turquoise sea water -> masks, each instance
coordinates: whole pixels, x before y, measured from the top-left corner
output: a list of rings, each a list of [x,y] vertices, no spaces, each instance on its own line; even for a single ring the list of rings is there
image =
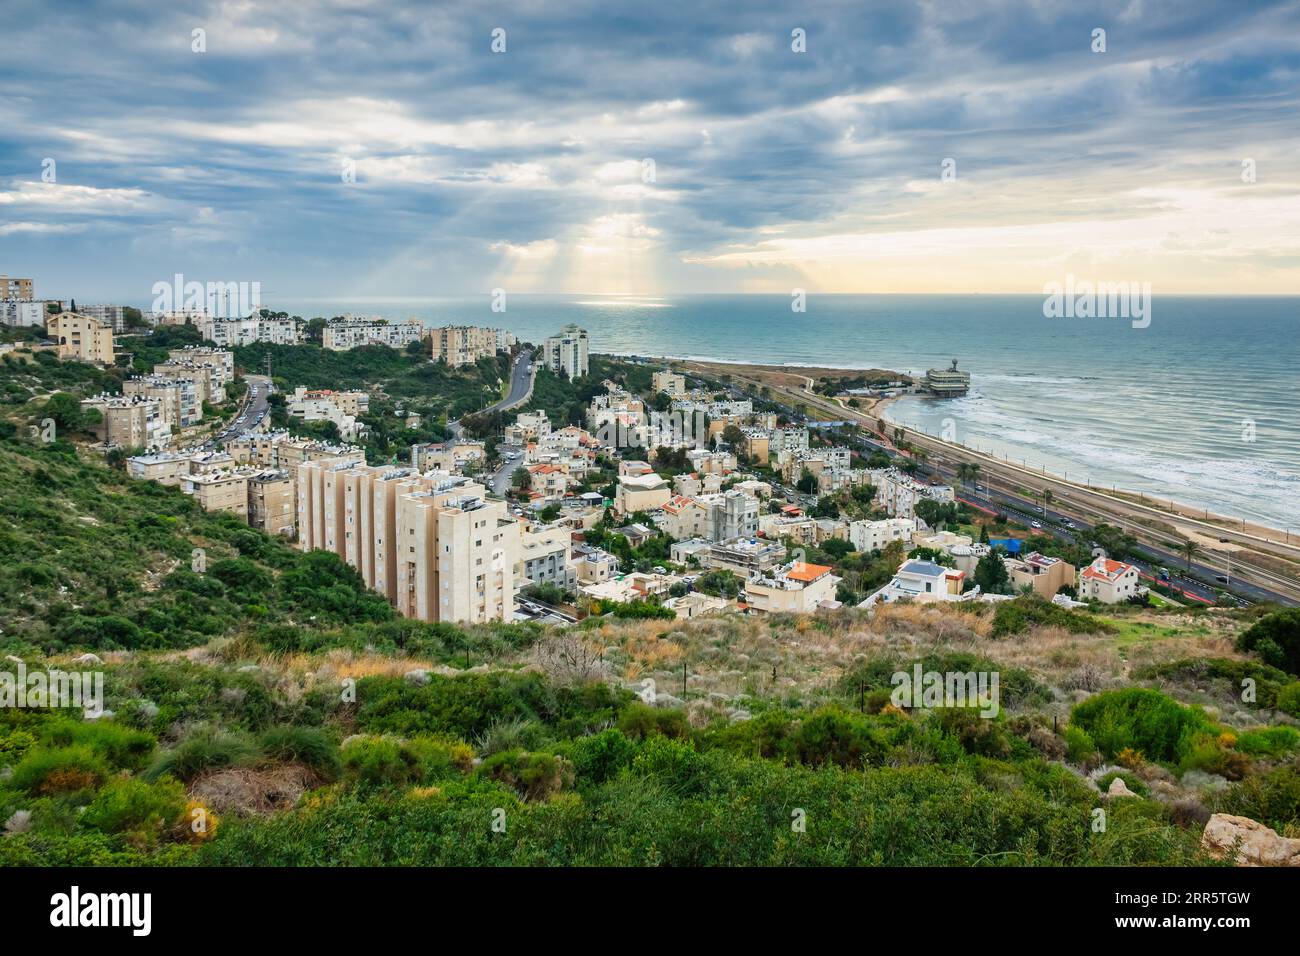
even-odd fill
[[[305,317],[346,313],[507,327],[535,343],[570,321],[588,329],[592,351],[756,362],[890,369],[917,374],[955,358],[973,375],[971,395],[952,401],[907,398],[892,405],[887,417],[938,435],[949,417],[958,441],[1097,484],[1114,484],[1278,526],[1300,529],[1300,297],[1155,297],[1148,328],[1133,328],[1129,319],[1044,318],[1042,296],[960,295],[811,295],[804,314],[791,313],[789,297],[776,295],[627,296],[511,296],[504,313],[492,313],[488,298],[267,303]]]

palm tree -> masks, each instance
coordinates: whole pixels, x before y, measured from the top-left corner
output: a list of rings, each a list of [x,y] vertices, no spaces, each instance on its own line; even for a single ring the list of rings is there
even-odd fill
[[[1186,539],[1180,547],[1180,553],[1185,557],[1187,570],[1190,572],[1191,568],[1191,563],[1194,557],[1199,554],[1202,550],[1201,546],[1196,542],[1190,539]]]

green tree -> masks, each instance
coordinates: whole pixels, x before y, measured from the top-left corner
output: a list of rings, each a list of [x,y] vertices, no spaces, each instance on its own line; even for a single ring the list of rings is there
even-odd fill
[[[975,583],[981,588],[982,592],[992,594],[1006,594],[1010,579],[1003,558],[997,550],[993,550],[987,555],[981,558],[977,564],[974,575]]]

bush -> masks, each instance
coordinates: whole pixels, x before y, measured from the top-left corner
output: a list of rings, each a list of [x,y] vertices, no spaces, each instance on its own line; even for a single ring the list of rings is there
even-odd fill
[[[1089,613],[1061,607],[1033,593],[996,604],[991,636],[999,637],[1023,633],[1031,627],[1059,627],[1071,633],[1117,633],[1117,627]]]
[[[258,758],[259,752],[246,737],[232,734],[222,734],[204,731],[190,736],[171,750],[160,756],[144,775],[146,780],[157,780],[166,774],[187,782],[208,771],[251,764]]]
[[[1237,740],[1237,749],[1254,756],[1279,757],[1300,747],[1300,731],[1288,726],[1275,726],[1255,729],[1241,733]]]
[[[359,783],[368,786],[400,786],[415,781],[420,770],[419,759],[402,741],[389,737],[364,737],[350,742],[342,749],[342,763],[347,775]]]
[[[1266,615],[1241,634],[1236,641],[1238,650],[1257,653],[1264,662],[1294,675],[1300,675],[1300,608],[1289,608]]]
[[[320,729],[294,726],[279,726],[266,731],[259,737],[259,744],[265,760],[299,763],[310,768],[323,780],[331,781],[337,778],[341,769],[341,763],[336,745],[329,735]]]
[[[187,804],[185,790],[181,784],[167,777],[151,785],[139,779],[119,778],[110,781],[98,792],[81,817],[84,824],[107,833],[128,833],[147,843],[155,842],[164,830],[173,825],[184,816]]]
[[[1138,688],[1102,692],[1077,705],[1071,713],[1071,726],[1083,730],[1106,758],[1114,759],[1125,748],[1137,751],[1148,760],[1178,762],[1188,755],[1197,736],[1208,734],[1217,737],[1218,729],[1201,710],[1185,706],[1157,691]]]
[[[80,745],[57,748],[40,748],[30,751],[15,768],[9,784],[16,789],[36,795],[72,792],[98,786],[108,776],[108,768],[104,760],[88,746]]]
[[[629,738],[641,739],[656,733],[674,739],[682,739],[688,736],[690,731],[689,723],[684,712],[680,710],[661,709],[639,702],[631,704],[625,708],[619,718],[618,729]]]
[[[1224,791],[1215,798],[1215,811],[1245,816],[1260,822],[1280,832],[1300,820],[1300,773],[1294,763],[1276,768],[1266,773],[1252,776]]]
[[[1286,685],[1278,691],[1276,699],[1276,707],[1293,717],[1300,718],[1300,680]]]
[[[550,753],[530,753],[517,750],[512,750],[493,755],[481,764],[478,771],[481,776],[512,788],[525,801],[545,801],[574,785],[574,769],[572,764],[564,758]]]
[[[155,740],[150,734],[129,728],[111,721],[81,722],[64,718],[48,721],[42,729],[41,740],[45,745],[59,747],[83,745],[102,757],[113,767],[133,771],[141,769],[155,748]]]
[[[1097,780],[1097,785],[1104,794],[1114,780],[1118,778],[1123,780],[1128,789],[1140,797],[1147,797],[1149,793],[1149,786],[1133,772],[1122,770],[1114,770],[1106,773]]]

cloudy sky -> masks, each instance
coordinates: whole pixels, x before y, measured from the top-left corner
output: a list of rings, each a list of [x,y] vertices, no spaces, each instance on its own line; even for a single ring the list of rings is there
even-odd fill
[[[910,3],[617,2],[240,2],[182,3],[6,0],[4,56],[0,58],[0,273],[35,277],[38,294],[148,304],[153,283],[179,272],[198,281],[260,281],[267,300],[547,292],[1032,292],[1061,277],[1149,281],[1158,292],[1300,293],[1300,2],[1185,0],[940,0]],[[1105,52],[1094,52],[1096,29],[1105,29]],[[492,51],[496,29],[504,30],[504,52]]]

